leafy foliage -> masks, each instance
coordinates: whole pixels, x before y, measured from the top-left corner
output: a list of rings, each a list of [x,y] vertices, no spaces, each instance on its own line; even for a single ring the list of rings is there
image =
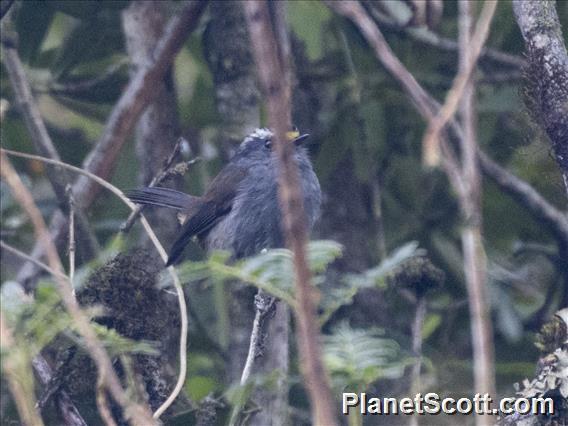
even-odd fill
[[[332,334],[324,336],[324,358],[326,365],[330,372],[335,386],[340,392],[346,390],[362,392],[372,383],[380,379],[397,379],[403,376],[405,367],[411,363],[413,359],[404,356],[399,346],[394,340],[384,337],[384,332],[379,329],[354,329],[345,323],[341,323],[334,328]]]

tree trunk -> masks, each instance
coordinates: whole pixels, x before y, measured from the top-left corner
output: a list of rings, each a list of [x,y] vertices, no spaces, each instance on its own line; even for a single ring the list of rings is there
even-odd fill
[[[537,123],[544,129],[551,141],[555,158],[560,168],[568,197],[568,56],[554,1],[513,0],[513,7],[517,23],[525,40],[526,52],[529,64],[526,70],[527,79],[525,89],[527,106]]]
[[[259,126],[260,122],[259,92],[256,83],[254,62],[251,55],[249,39],[241,4],[234,2],[212,2],[210,6],[211,19],[204,34],[204,51],[215,82],[216,106],[221,118],[222,125],[220,134],[221,150],[226,153],[241,142],[244,136]],[[256,390],[251,397],[260,409],[250,417],[248,424],[261,426],[272,425],[282,425],[287,423],[287,403],[288,385],[286,379],[288,372],[289,330],[289,308],[282,302],[278,302],[275,317],[269,318],[263,355],[257,359],[252,371],[253,375],[269,375],[277,369],[280,373],[275,385]],[[235,382],[239,380],[246,360],[254,317],[254,290],[237,283],[230,286],[230,297],[229,316],[231,320],[228,346],[229,362],[227,370],[228,381]]]
[[[159,82],[155,99],[144,111],[136,127],[136,153],[140,166],[139,183],[144,186],[161,171],[164,161],[171,153],[179,133],[176,97],[172,68],[170,67],[163,79]],[[160,1],[134,1],[124,11],[122,17],[127,49],[131,62],[131,75],[135,74],[138,68],[151,60],[157,43],[161,36],[167,21],[166,10],[168,3]],[[163,243],[167,246],[175,240],[179,226],[174,213],[167,209],[147,209],[144,213]],[[177,177],[166,186],[182,190],[182,177]],[[143,237],[149,248],[150,243],[147,237]]]

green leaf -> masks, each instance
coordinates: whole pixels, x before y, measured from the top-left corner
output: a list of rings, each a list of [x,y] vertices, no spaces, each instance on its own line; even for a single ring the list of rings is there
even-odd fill
[[[440,314],[429,314],[426,318],[423,325],[422,332],[422,338],[425,342],[438,328],[442,322],[442,318]]]
[[[383,333],[381,329],[353,329],[346,323],[342,323],[334,329],[332,334],[324,336],[324,361],[331,374],[336,386],[342,389],[348,388],[353,389],[363,389],[380,378],[398,379],[403,375],[405,366],[409,363],[410,359],[402,356],[399,345],[394,340],[382,337]]]
[[[401,246],[385,259],[376,267],[368,270],[360,274],[352,274],[346,275],[346,281],[358,287],[368,287],[373,286],[380,287],[384,287],[387,276],[398,266],[411,257],[417,256],[425,254],[424,250],[418,248],[418,243],[414,241]]]

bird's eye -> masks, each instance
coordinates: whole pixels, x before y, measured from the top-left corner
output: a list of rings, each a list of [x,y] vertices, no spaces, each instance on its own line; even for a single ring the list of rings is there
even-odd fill
[[[271,140],[266,140],[264,145],[265,147],[266,148],[270,149],[272,144]]]

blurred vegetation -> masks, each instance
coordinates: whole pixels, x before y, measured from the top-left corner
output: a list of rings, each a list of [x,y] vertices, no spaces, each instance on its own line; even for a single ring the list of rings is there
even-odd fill
[[[459,238],[460,217],[456,200],[442,172],[422,169],[420,141],[426,127],[396,83],[380,65],[355,27],[333,15],[322,2],[298,0],[287,3],[298,74],[293,116],[300,129],[312,134],[310,152],[326,197],[323,216],[314,238],[334,241],[316,241],[310,247],[310,261],[321,293],[320,316],[324,331],[325,357],[338,396],[342,389],[363,390],[392,396],[409,394],[409,367],[414,361],[410,343],[415,300],[393,283],[392,275],[406,259],[425,256],[446,275],[445,284],[428,295],[428,308],[423,330],[423,382],[429,391],[451,396],[472,395],[472,370],[469,317]],[[109,113],[128,81],[128,61],[119,14],[129,1],[25,1],[15,3],[14,30],[18,37],[18,47],[43,117],[62,160],[79,167],[101,132]],[[533,342],[540,325],[558,309],[566,284],[561,273],[567,261],[558,258],[554,238],[518,204],[488,181],[484,181],[483,200],[484,243],[487,254],[499,395],[513,395],[513,384],[533,375],[539,352]],[[228,264],[223,254],[182,264],[180,270],[191,307],[200,324],[190,320],[186,394],[195,401],[211,393],[228,395],[229,402],[243,396],[223,382],[223,357],[213,349],[221,338],[214,283],[236,278],[263,289],[294,305],[290,253],[285,250],[272,250],[236,264]],[[484,58],[477,74],[478,142],[491,157],[529,183],[558,208],[567,209],[560,176],[543,133],[531,121],[522,102],[520,70]],[[208,16],[190,37],[175,61],[174,74],[182,133],[196,138],[207,154],[201,164],[205,171],[193,167],[185,177],[187,192],[201,194],[207,176],[214,176],[222,164],[217,138],[219,118],[215,108],[215,87],[204,56],[201,38]],[[3,250],[1,267],[2,308],[16,336],[16,347],[23,367],[61,332],[74,338],[73,327],[49,282],[39,283],[33,302],[23,303],[13,280],[22,261]],[[416,41],[403,30],[385,29],[387,40],[402,62],[437,99],[443,99],[457,70],[457,54]],[[115,236],[128,210],[113,196],[103,193],[88,212],[90,222],[105,250],[102,258],[82,265],[75,279],[79,291],[86,279],[117,252],[137,247],[138,241],[133,235],[117,246]],[[0,128],[3,148],[34,152],[3,64],[0,75],[1,99],[9,103]],[[31,226],[2,182],[0,204],[2,240],[29,253],[34,242]],[[42,164],[34,161],[12,159],[46,218],[58,208]],[[500,2],[488,46],[521,57],[523,45],[508,2]],[[132,139],[122,153],[111,182],[123,190],[136,186],[138,172]],[[100,326],[100,337],[120,354],[155,352],[151,343],[136,342]],[[300,424],[307,407],[297,368],[297,357],[292,355],[290,402],[300,413],[293,423]],[[457,39],[455,2],[444,2],[444,16],[435,31],[451,39]],[[378,183],[387,257],[380,253],[373,183]],[[348,182],[353,205],[344,192],[333,192],[338,178]],[[402,0],[389,1],[395,19],[408,8]],[[15,419],[14,407],[4,401],[0,408],[4,420]],[[565,28],[568,24],[568,8],[559,1],[557,9]],[[180,412],[170,422],[182,424],[194,415]],[[351,232],[367,236],[354,242],[348,236]],[[31,370],[25,376],[31,390]],[[124,305],[137,302],[135,294]],[[159,285],[168,289],[165,277]]]

